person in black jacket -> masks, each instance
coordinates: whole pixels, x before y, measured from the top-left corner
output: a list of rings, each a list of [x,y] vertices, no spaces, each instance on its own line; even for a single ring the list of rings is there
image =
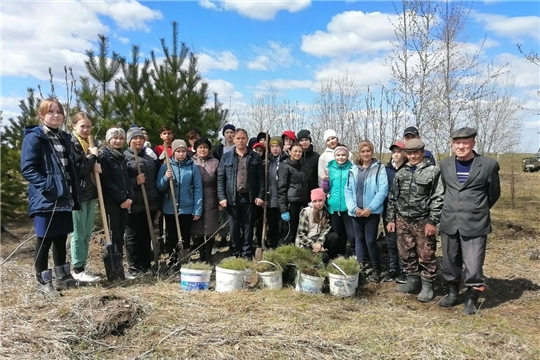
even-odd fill
[[[289,152],[289,156],[285,161],[284,165],[279,167],[278,174],[278,202],[282,220],[289,223],[289,230],[284,242],[286,244],[294,243],[299,222],[300,211],[305,207],[309,200],[309,193],[307,179],[307,175],[301,171],[301,165],[300,160],[303,154],[302,147],[296,143],[291,146]]]
[[[280,167],[284,165],[288,155],[282,151],[283,146],[283,142],[280,136],[276,136],[271,138],[269,142],[270,148],[270,152],[268,155],[268,177],[267,182],[268,186],[267,203],[267,224],[268,230],[267,239],[268,243],[267,247],[276,248],[284,239],[284,225],[279,208],[278,195],[278,172]]]
[[[128,275],[132,277],[148,272],[151,268],[151,235],[146,212],[142,190],[143,185],[145,187],[151,219],[155,218],[157,213],[160,208],[160,196],[156,186],[156,182],[158,170],[155,162],[151,157],[147,155],[144,149],[144,138],[140,129],[131,127],[127,133],[128,147],[124,152],[134,192],[134,198],[126,227],[125,240],[126,253],[129,266]],[[137,156],[141,172],[140,174],[138,173],[137,162],[134,156]]]
[[[88,140],[92,127],[92,121],[85,113],[80,112],[71,117],[73,129],[71,144],[75,167],[78,175],[80,188],[79,199],[81,203],[81,209],[73,212],[73,224],[74,230],[71,236],[71,261],[73,269],[73,276],[76,280],[84,282],[94,282],[99,280],[100,278],[91,274],[85,269],[87,261],[90,241],[94,224],[95,212],[98,197],[95,182],[94,172],[101,173],[101,166],[97,161],[98,149],[95,147],[90,147]]]
[[[235,146],[234,150],[224,154],[218,168],[218,198],[220,202],[220,206],[227,209],[231,238],[232,255],[251,259],[253,255],[253,233],[254,211],[253,205],[264,206],[264,172],[262,160],[260,156],[247,147],[248,137],[246,130],[236,128],[234,140]]]
[[[102,172],[100,177],[103,191],[105,208],[108,219],[110,233],[114,252],[123,254],[124,233],[128,218],[128,212],[133,202],[134,194],[125,157],[121,150],[125,140],[125,132],[122,128],[113,127],[107,131],[106,136],[107,143],[101,154],[101,162]]]
[[[223,128],[222,133],[223,137],[223,141],[218,144],[215,149],[212,155],[219,161],[224,153],[231,151],[234,147],[234,136],[235,126],[231,124],[226,124]]]
[[[318,180],[318,164],[320,155],[316,152],[313,149],[312,141],[310,132],[307,130],[302,130],[297,133],[298,142],[301,146],[303,151],[302,157],[300,161],[301,165],[301,170],[305,173],[307,177],[308,187],[309,192],[314,189],[319,187]],[[306,203],[307,206],[307,200]]]

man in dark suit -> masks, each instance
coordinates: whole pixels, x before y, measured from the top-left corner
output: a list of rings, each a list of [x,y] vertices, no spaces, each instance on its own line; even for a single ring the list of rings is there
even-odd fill
[[[487,236],[491,231],[490,209],[500,197],[499,163],[496,161],[480,155],[473,151],[477,133],[475,129],[464,127],[452,133],[453,149],[455,156],[444,159],[440,165],[441,177],[445,185],[446,190],[440,223],[440,230],[442,239],[443,265],[443,275],[448,285],[449,293],[439,304],[445,307],[454,306],[457,302],[462,271],[464,265],[464,284],[468,287],[464,310],[465,314],[476,314],[479,294],[485,290],[485,278],[483,274],[483,266],[486,248]]]

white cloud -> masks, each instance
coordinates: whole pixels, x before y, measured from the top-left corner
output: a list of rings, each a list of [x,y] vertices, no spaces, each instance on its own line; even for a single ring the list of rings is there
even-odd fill
[[[101,21],[100,16],[111,17],[117,26],[122,29],[149,31],[148,22],[161,18],[161,14],[135,1],[121,2],[108,1],[106,2],[35,2],[30,5],[23,2],[12,2],[4,3],[2,11],[3,22],[2,26],[3,52],[2,57],[3,75],[26,77],[31,76],[41,80],[49,79],[48,70],[50,66],[57,77],[62,76],[64,66],[72,67],[76,77],[84,71],[85,50],[94,48],[93,41],[97,40],[97,34],[107,34],[111,30]]]
[[[540,16],[527,16],[513,17],[502,15],[480,13],[472,10],[471,14],[471,18],[484,25],[485,29],[498,35],[504,37],[509,38],[516,41],[523,38],[531,37],[536,39],[540,39]]]
[[[208,84],[208,93],[213,94],[214,92],[218,93],[218,98],[220,102],[224,103],[226,108],[228,108],[230,104],[240,103],[243,99],[243,94],[238,91],[234,89],[234,85],[227,81],[220,79],[204,79]],[[211,95],[208,102],[213,104],[213,98]]]
[[[0,108],[2,112],[2,125],[5,125],[8,121],[8,119],[20,115],[20,110],[19,105],[20,101],[25,97],[21,96],[20,98],[16,97],[0,96]]]
[[[314,85],[313,81],[309,80],[302,80],[280,79],[273,80],[266,80],[261,82],[260,84],[256,86],[256,89],[261,90],[267,90],[271,88],[274,88],[278,90],[306,89],[310,89]]]
[[[205,0],[200,0],[199,5],[205,8],[213,10],[224,10],[235,11],[246,17],[258,20],[270,20],[274,18],[279,11],[287,11],[291,13],[297,12],[307,7],[311,4],[311,0],[296,0],[291,1],[279,0],[221,0],[217,1]]]
[[[219,53],[215,53],[211,54],[203,53],[198,54],[201,70],[204,72],[216,69],[217,70],[222,70],[226,71],[231,70],[237,70],[239,62],[235,55],[230,51],[223,51]]]
[[[369,13],[365,13],[361,11],[347,11],[334,16],[327,26],[327,31],[321,31],[319,30],[312,34],[302,36],[302,43],[301,47],[302,51],[315,56],[321,57],[325,56],[332,57],[344,57],[351,54],[356,54],[375,53],[392,49],[391,41],[395,40],[394,29],[388,18],[395,18],[395,15],[390,15],[378,12]]]
[[[115,38],[119,40],[118,41],[122,43],[122,44],[126,44],[129,43],[130,39],[129,38],[116,35],[115,34]]]
[[[320,81],[324,79],[336,79],[342,76],[346,75],[350,78],[354,79],[359,86],[363,87],[370,86],[381,83],[386,84],[391,78],[391,73],[390,68],[386,66],[383,58],[373,58],[368,61],[342,61],[334,60],[320,66],[315,72],[314,76],[317,81]]]
[[[252,70],[256,70],[267,71],[282,67],[283,68],[288,68],[295,60],[291,53],[291,47],[286,46],[282,46],[276,42],[272,41],[268,41],[268,48],[255,47],[255,51],[258,55],[255,59],[247,63],[247,67]]]
[[[515,80],[515,86],[523,88],[532,87],[536,89],[540,89],[540,67],[527,60],[522,57],[507,53],[501,53],[494,58],[499,65],[508,64]]]

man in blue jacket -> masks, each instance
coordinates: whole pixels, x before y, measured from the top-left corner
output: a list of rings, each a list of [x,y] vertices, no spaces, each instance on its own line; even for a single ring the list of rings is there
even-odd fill
[[[226,208],[228,214],[231,237],[231,252],[233,256],[251,259],[253,255],[253,227],[255,210],[253,205],[264,206],[264,171],[261,156],[247,147],[248,137],[246,130],[236,128],[234,138],[235,146],[233,150],[223,154],[218,169],[217,180],[218,184],[218,197],[221,207]]]

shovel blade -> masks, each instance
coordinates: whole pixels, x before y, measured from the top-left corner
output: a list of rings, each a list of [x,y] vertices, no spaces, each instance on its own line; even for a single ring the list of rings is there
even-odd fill
[[[107,244],[104,250],[103,259],[107,277],[109,281],[121,280],[125,280],[125,276],[123,268],[123,263],[122,254],[114,251],[114,246],[111,244]]]

